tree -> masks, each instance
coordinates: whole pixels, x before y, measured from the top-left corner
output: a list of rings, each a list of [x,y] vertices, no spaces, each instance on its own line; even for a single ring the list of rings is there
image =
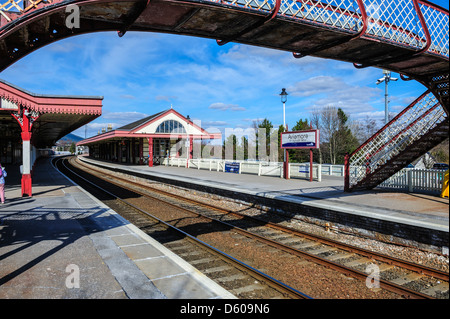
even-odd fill
[[[289,151],[289,161],[302,163],[300,162],[305,162],[309,161],[309,150],[303,149],[292,149],[290,150]],[[299,119],[296,124],[296,125],[293,126],[292,131],[300,131],[309,130],[311,127],[307,119]]]
[[[278,162],[283,162],[284,160],[284,149],[281,148],[281,133],[285,132],[285,128],[281,123],[278,128],[278,144],[279,148],[278,153]]]
[[[324,154],[326,162],[328,162],[332,164],[336,164],[336,133],[339,126],[339,120],[337,115],[337,111],[336,107],[332,106],[327,106],[321,110],[320,114],[321,120],[322,126],[321,124],[322,129],[321,134],[325,142],[324,145],[327,148],[324,148]]]
[[[319,111],[316,109],[315,109],[311,112],[310,117],[310,124],[313,129],[316,129],[320,131],[319,135],[319,139],[321,139],[321,133],[322,135],[321,128],[321,122],[320,111]],[[314,157],[316,158],[317,154],[319,158],[319,163],[321,164],[323,163],[322,152],[320,147],[317,149],[313,150]],[[320,141],[319,141],[320,143],[322,142]]]
[[[69,149],[70,153],[74,154],[76,149],[76,146],[74,142],[71,143],[73,144],[71,144]]]
[[[351,128],[353,133],[357,138],[360,144],[364,143],[367,140],[371,137],[378,131],[381,126],[376,122],[378,121],[374,119],[367,116],[365,118],[354,122]]]
[[[351,153],[359,146],[359,142],[350,129],[347,124],[349,118],[341,108],[338,108],[337,112],[338,122],[338,129],[335,133],[334,142],[335,140],[335,150],[334,154],[335,158],[335,162],[333,164],[337,163],[344,164],[344,158],[346,153]]]
[[[446,140],[435,147],[430,151],[431,154],[438,162],[443,163],[449,163],[449,139],[446,139]]]
[[[235,134],[233,134],[230,134],[223,143],[223,150],[222,154],[224,154],[224,159],[227,159],[232,160],[236,159],[237,138]]]
[[[278,161],[278,148],[276,149],[276,153],[274,149],[275,145],[271,145],[273,140],[277,137],[272,134],[278,134],[277,130],[273,131],[273,124],[266,118],[261,122],[253,122],[253,128],[255,129],[256,143],[256,155],[259,160],[267,159],[274,161]],[[264,141],[265,146],[265,150],[261,149],[262,145],[260,145],[259,141]],[[264,136],[259,136],[260,132],[264,132]]]
[[[313,110],[310,117],[311,119],[311,126],[317,129],[320,129],[320,139],[321,149],[314,152],[319,155],[319,162],[322,163],[322,162],[334,164],[343,164],[346,151],[350,153],[359,146],[359,143],[349,126],[349,117],[341,108],[337,108],[333,106],[328,106],[320,110]]]

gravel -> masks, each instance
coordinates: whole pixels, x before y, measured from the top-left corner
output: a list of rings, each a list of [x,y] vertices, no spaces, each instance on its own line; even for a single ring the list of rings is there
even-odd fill
[[[399,295],[380,289],[367,289],[365,282],[349,277],[327,268],[280,251],[257,244],[232,231],[210,231],[207,224],[192,224],[194,219],[181,212],[174,209],[169,213],[163,219],[176,221],[176,226],[192,230],[198,238],[246,262],[259,269],[266,271],[270,275],[315,298],[367,298],[384,299],[399,298]],[[445,256],[416,248],[383,242],[353,234],[339,232],[331,226],[331,231],[327,231],[323,226],[305,222],[295,218],[287,213],[270,211],[261,207],[253,207],[241,202],[219,196],[153,182],[145,182],[155,188],[200,201],[270,221],[283,220],[282,225],[325,237],[398,258],[448,272],[449,268],[449,258]],[[386,279],[395,278],[401,275],[402,270],[395,267],[381,273],[381,278]],[[410,283],[412,288],[417,284],[431,287],[438,283],[434,282]],[[362,257],[354,256],[344,260],[340,258],[339,263],[343,263],[355,260]],[[439,297],[448,297],[448,292],[439,294]],[[140,201],[137,197],[134,201]]]

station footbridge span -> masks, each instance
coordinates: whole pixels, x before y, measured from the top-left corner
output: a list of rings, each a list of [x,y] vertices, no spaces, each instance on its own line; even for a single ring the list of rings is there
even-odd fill
[[[346,190],[372,188],[448,137],[449,14],[447,10],[426,0],[207,0],[0,0],[0,72],[26,55],[50,43],[76,35],[101,31],[115,31],[120,38],[130,31],[150,31],[216,39],[218,45],[234,42],[292,52],[294,59],[309,56],[338,60],[353,63],[356,68],[375,67],[399,73],[404,80],[413,80],[422,83],[427,90],[388,124],[346,158]],[[79,24],[67,23],[70,8],[75,8],[79,14]],[[0,97],[7,100],[9,96],[0,91]],[[22,109],[27,109],[26,105],[18,105]]]

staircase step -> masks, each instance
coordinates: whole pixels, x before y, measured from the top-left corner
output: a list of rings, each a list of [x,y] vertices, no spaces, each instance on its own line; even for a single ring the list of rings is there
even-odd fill
[[[448,117],[445,118],[433,128],[422,136],[411,145],[393,157],[359,182],[350,188],[355,190],[366,189],[370,189],[375,187],[405,167],[411,162],[424,154],[431,149],[439,144],[447,138],[448,138],[448,132],[449,126],[448,121]]]

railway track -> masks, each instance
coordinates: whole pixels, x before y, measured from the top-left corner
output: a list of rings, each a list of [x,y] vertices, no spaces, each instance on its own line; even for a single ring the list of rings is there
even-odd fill
[[[72,168],[68,166],[64,159],[58,159],[54,164],[61,172],[78,183],[84,188],[88,188],[93,195],[100,197],[119,212],[123,217],[148,234],[185,259],[194,256],[195,260],[189,262],[203,273],[210,277],[239,298],[272,298],[295,299],[312,299],[309,296],[285,284],[200,240],[180,229],[144,210],[105,189],[96,182],[91,181],[82,176]],[[126,196],[132,196],[132,192],[126,192]]]
[[[379,271],[379,287],[393,292],[407,298],[422,298],[439,297],[442,292],[448,291],[448,274],[443,272],[390,257],[309,234],[304,233],[287,227],[261,220],[236,212],[185,198],[140,184],[132,182],[128,179],[120,179],[116,176],[107,173],[103,170],[98,173],[111,182],[120,183],[120,187],[131,187],[142,196],[150,197],[154,200],[164,201],[165,205],[186,212],[197,219],[210,220],[204,224],[214,224],[228,231],[232,229],[234,234],[239,234],[241,240],[250,239],[264,245],[291,255],[296,256],[313,263],[336,270],[348,276],[366,281],[368,277],[366,271],[369,265]],[[182,219],[193,218],[186,215],[182,218],[174,218],[175,223],[180,223]],[[197,236],[201,232],[197,226]],[[90,172],[93,173],[94,169],[89,167]],[[428,282],[433,282],[432,286]]]

